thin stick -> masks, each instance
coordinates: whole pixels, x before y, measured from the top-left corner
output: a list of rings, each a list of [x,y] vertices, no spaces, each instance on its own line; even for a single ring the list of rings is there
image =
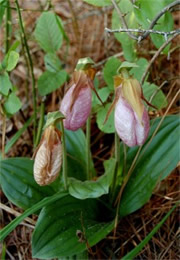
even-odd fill
[[[33,100],[34,116],[34,125],[33,142],[35,146],[36,136],[36,128],[37,112],[36,96],[35,79],[34,73],[33,70],[33,64],[29,48],[27,42],[26,36],[23,24],[21,13],[19,6],[18,0],[15,0],[16,5],[19,19],[19,24],[21,29],[21,33],[23,38],[25,47],[27,54],[30,66],[30,70],[32,79],[33,95]]]
[[[152,21],[149,27],[149,30],[146,30],[148,31],[143,34],[145,35],[139,36],[142,38],[138,39],[139,42],[144,39],[148,36],[150,32],[147,32],[150,30],[155,26],[157,22],[160,18],[165,13],[174,7],[178,5],[180,5],[180,0],[178,0],[174,1],[173,3],[171,3],[162,9],[155,17]]]
[[[62,141],[63,157],[63,171],[64,187],[66,191],[68,187],[67,172],[67,156],[66,147],[65,138],[64,127],[63,120],[60,121],[61,127],[62,137]]]
[[[1,203],[0,204],[0,208],[11,214],[12,214],[16,217],[22,215],[22,213],[18,212],[15,210]],[[37,222],[32,219],[28,217],[23,220],[33,225],[37,224],[35,223]]]
[[[90,180],[92,178],[90,168],[90,159],[91,155],[90,150],[90,141],[91,125],[91,117],[90,115],[86,123],[86,163],[87,169],[86,167],[87,173],[87,180]]]
[[[142,77],[140,82],[141,84],[142,86],[144,82],[150,68],[153,63],[160,54],[165,47],[177,36],[179,35],[177,34],[175,34],[165,42],[158,50],[152,58],[147,67]]]
[[[123,27],[124,29],[128,29],[128,27],[125,19],[123,14],[122,13],[120,8],[116,2],[115,0],[111,0],[111,1],[119,16]],[[132,34],[131,32],[127,31],[127,33],[129,36],[131,38],[135,40],[138,40],[138,37]]]
[[[148,29],[147,30],[135,29],[129,29],[127,25],[126,21],[124,17],[126,15],[122,14],[122,13],[120,8],[116,2],[114,1],[116,0],[111,0],[111,1],[119,16],[121,20],[122,26],[122,28],[113,30],[106,28],[105,29],[106,31],[111,33],[125,32],[129,35],[129,37],[137,41],[138,41],[138,43],[145,39],[150,33],[159,34],[164,36],[167,41],[167,35],[172,35],[178,33],[179,33],[180,30],[171,31],[169,32],[165,32],[154,30],[152,30],[154,26],[155,26],[157,22],[164,13],[170,10],[173,10],[173,6],[174,7],[180,4],[180,0],[177,0],[163,8],[155,17],[152,21]],[[142,35],[138,36],[137,36],[131,33],[134,32],[139,33],[143,33]]]
[[[143,33],[147,33],[151,34],[150,33],[162,35],[166,38],[164,39],[167,39],[167,36],[175,34],[180,34],[180,29],[175,30],[167,32],[163,31],[159,31],[150,29],[149,30],[137,29],[123,29],[125,28],[113,29],[105,28],[106,31],[110,33],[114,33],[127,32],[132,32]],[[140,37],[144,36],[142,35],[143,36],[138,36]]]

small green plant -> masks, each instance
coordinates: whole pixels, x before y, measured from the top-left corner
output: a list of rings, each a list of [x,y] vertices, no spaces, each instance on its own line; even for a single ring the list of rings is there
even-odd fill
[[[100,88],[94,67],[95,63],[89,58],[80,59],[72,74],[69,86],[62,100],[59,110],[45,115],[45,108],[44,101],[37,96],[34,82],[32,90],[34,114],[5,146],[3,138],[3,155],[0,162],[1,186],[5,195],[12,203],[25,210],[23,214],[15,219],[1,230],[1,241],[25,218],[31,214],[37,214],[38,218],[32,237],[32,256],[39,259],[64,258],[75,256],[79,259],[86,257],[86,252],[116,228],[120,219],[136,211],[148,202],[157,184],[171,173],[179,161],[177,136],[179,129],[179,115],[167,115],[178,93],[174,97],[170,104],[160,87],[148,78],[151,65],[162,51],[166,55],[170,49],[171,40],[178,35],[179,31],[173,31],[173,21],[171,13],[166,11],[180,3],[164,0],[151,4],[146,0],[129,1],[101,0],[83,0],[88,3],[99,7],[112,5],[114,9],[112,16],[112,29],[105,28],[109,33],[113,33],[122,46],[124,58],[124,62],[115,57],[108,58],[102,71],[104,86]],[[44,58],[45,70],[37,80],[37,92],[43,98],[63,86],[68,79],[68,75],[59,58],[57,52],[65,39],[67,46],[69,41],[60,18],[53,11],[46,11],[38,18],[34,32],[35,39],[45,53]],[[4,118],[11,116],[21,108],[22,104],[10,79],[8,73],[14,69],[19,59],[19,54],[16,50],[17,43],[7,51],[3,60],[0,65],[0,78],[1,112]],[[114,134],[114,147],[111,151],[109,158],[103,162],[104,172],[101,176],[97,176],[90,148],[91,124],[91,117],[95,119],[99,132],[106,134]],[[4,158],[5,155],[32,122],[34,122],[34,160],[24,157]],[[146,59],[138,56],[136,46],[150,34],[154,46],[158,49],[150,62]],[[175,208],[176,204],[145,239],[122,259],[133,259],[153,236]],[[165,109],[164,115],[151,120],[147,113]],[[19,5],[16,0],[16,9],[19,14],[21,34],[24,30]],[[6,7],[4,1],[0,1],[0,24]],[[22,38],[21,42],[25,47],[28,58],[29,48],[27,38]],[[34,81],[33,66],[30,57],[31,76]],[[86,124],[86,135],[81,128]],[[38,124],[37,115],[40,119]]]

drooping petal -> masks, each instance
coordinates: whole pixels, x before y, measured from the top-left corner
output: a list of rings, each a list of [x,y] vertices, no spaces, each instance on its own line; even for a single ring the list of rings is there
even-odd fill
[[[116,104],[115,111],[115,126],[117,133],[124,143],[131,147],[132,146],[136,145],[135,125],[135,119],[133,111],[129,104],[125,100],[124,98],[120,97],[118,103]]]
[[[117,133],[124,143],[131,147],[138,145],[142,145],[145,141],[148,135],[149,131],[149,119],[147,111],[144,109],[143,113],[142,120],[140,121],[137,115],[133,110],[126,100],[122,97],[120,97],[118,103],[116,104],[115,111],[115,126]]]
[[[92,100],[91,88],[87,86],[85,88],[81,88],[78,95],[71,109],[71,104],[73,92],[76,87],[75,83],[67,92],[64,97],[61,103],[60,107],[60,111],[64,114],[66,118],[64,120],[64,126],[65,128],[70,130],[75,131],[80,128],[84,125],[90,113],[91,109],[91,98]]]
[[[136,131],[135,130],[136,134],[136,139],[137,145],[141,146],[142,145],[143,145],[148,135],[150,126],[149,122],[149,118],[148,113],[144,107],[144,110],[141,122],[140,122],[138,117],[137,116],[135,112],[135,115],[136,123],[135,127]]]
[[[42,141],[37,151],[35,156],[34,169],[34,177],[36,182],[41,186],[50,184],[51,183],[56,179],[60,171],[62,162],[62,147],[59,135],[57,131],[52,127],[51,126],[46,129],[42,138]]]
[[[141,100],[142,91],[141,87],[139,83],[136,79],[132,78],[128,78],[130,79],[125,79],[124,82],[122,90],[122,94],[123,96],[127,101],[132,108],[135,113],[136,111],[136,113],[138,117],[140,122],[142,123],[142,119],[144,108],[144,106]]]

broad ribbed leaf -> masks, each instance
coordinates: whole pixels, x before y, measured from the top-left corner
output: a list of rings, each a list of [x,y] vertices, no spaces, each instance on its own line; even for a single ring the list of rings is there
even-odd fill
[[[135,211],[143,206],[150,198],[154,189],[158,182],[168,176],[171,172],[176,166],[180,158],[178,136],[180,132],[179,115],[172,115],[165,118],[159,130],[156,135],[152,140],[150,144],[148,143],[154,131],[162,118],[160,118],[153,120],[149,137],[140,154],[140,156],[136,166],[126,187],[123,193],[122,199],[120,205],[120,215],[123,216],[127,215]],[[138,149],[137,147],[128,149],[127,158],[127,169],[129,168]]]
[[[79,129],[76,131],[65,130],[66,143],[68,160],[68,176],[78,178],[76,179],[82,180],[82,181],[86,179],[86,140],[84,132],[83,133],[82,129]],[[91,167],[90,169],[92,173],[93,176],[95,171],[94,169],[93,162],[91,159]]]
[[[73,178],[69,178],[69,194],[76,198],[81,199],[93,198],[97,198],[105,194],[108,194],[110,185],[111,185],[114,173],[116,162],[117,161],[113,158],[112,158],[109,160],[105,161],[104,165],[105,167],[105,173],[95,181],[91,180],[92,181],[88,180],[83,182]]]
[[[60,47],[62,43],[63,37],[62,32],[59,27],[57,22],[55,14],[51,12],[43,12],[39,18],[37,22],[36,28],[34,33],[37,41],[42,49],[47,52],[53,52],[57,51]],[[59,16],[58,19],[60,20]]]
[[[12,220],[9,224],[4,227],[1,231],[0,241],[1,241],[6,238],[7,235],[12,231],[27,217],[32,214],[36,213],[38,210],[51,203],[51,204],[55,201],[67,195],[65,194],[67,193],[60,192],[62,193],[57,193],[52,196],[48,197],[47,197],[43,199],[26,210],[19,216]]]
[[[36,225],[32,240],[32,245],[33,257],[42,259],[57,258],[74,255],[84,251],[87,248],[86,241],[88,241],[89,246],[92,246],[98,242],[102,239],[112,230],[113,226],[112,222],[107,223],[99,222],[97,220],[97,216],[99,212],[99,208],[96,200],[77,200],[69,195],[55,202],[51,205],[44,207],[39,216],[38,221]],[[76,232],[82,232],[85,239],[80,242]]]
[[[37,184],[34,180],[33,175],[33,161],[27,158],[21,158],[11,158],[0,161],[0,172],[1,178],[0,178],[2,189],[5,194],[10,201],[16,205],[25,209],[29,208],[45,197],[55,194],[51,187],[42,187]]]

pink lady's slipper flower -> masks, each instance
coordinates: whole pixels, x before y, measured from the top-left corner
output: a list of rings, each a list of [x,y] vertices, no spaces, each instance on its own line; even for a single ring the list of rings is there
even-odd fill
[[[137,145],[140,146],[144,143],[148,135],[149,131],[149,119],[148,114],[142,101],[142,99],[145,100],[143,96],[142,89],[139,82],[135,79],[131,77],[123,77],[123,72],[120,76],[116,76],[114,81],[115,83],[115,98],[110,110],[114,107],[115,111],[114,118],[115,116],[115,128],[118,135],[127,146],[132,147]],[[127,75],[127,70],[125,74]]]
[[[62,162],[62,152],[61,137],[61,132],[54,127],[56,126],[50,125],[45,130],[35,156],[34,169],[34,177],[36,182],[41,186],[50,184],[51,183],[56,179],[60,171]]]
[[[93,80],[95,75],[95,71],[90,65],[94,62],[88,58],[80,59],[80,62],[77,64],[84,65],[79,67],[77,65],[76,69],[80,68],[80,69],[74,72],[72,76],[72,79],[70,83],[70,87],[66,93],[61,103],[60,108],[60,112],[65,115],[65,119],[63,120],[65,128],[70,130],[75,131],[80,128],[84,125],[91,112],[91,108],[92,90],[96,92],[93,84]],[[90,60],[91,62],[88,61]]]
[[[66,93],[61,103],[60,108],[60,112],[62,112],[65,116],[64,122],[64,126],[65,128],[70,130],[75,131],[83,126],[90,114],[91,108],[91,100],[92,98],[91,89],[93,85],[92,81],[84,71],[75,71],[73,74],[72,79],[71,86],[67,92]]]

